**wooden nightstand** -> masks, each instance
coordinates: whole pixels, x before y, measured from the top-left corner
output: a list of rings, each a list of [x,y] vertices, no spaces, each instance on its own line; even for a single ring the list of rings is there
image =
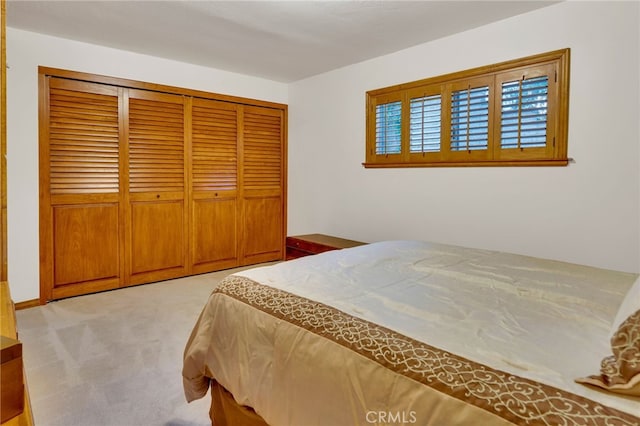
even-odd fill
[[[362,242],[321,234],[310,234],[306,235],[291,236],[286,238],[286,259],[288,260],[333,250],[354,247],[367,244]]]

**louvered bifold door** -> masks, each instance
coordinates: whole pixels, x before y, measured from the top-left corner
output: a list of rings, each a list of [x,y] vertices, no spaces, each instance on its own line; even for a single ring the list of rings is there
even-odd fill
[[[41,111],[40,174],[40,210],[41,298],[43,301],[119,287],[122,275],[122,257],[120,241],[122,234],[119,188],[120,184],[119,173],[119,89],[111,86],[48,77],[43,79],[43,96],[49,96]]]
[[[182,96],[165,94],[129,89],[127,93],[128,119],[127,137],[128,205],[127,253],[130,285],[186,275],[188,260],[187,240],[188,218],[185,199],[187,177],[185,171],[185,127],[184,100]]]
[[[238,105],[229,103],[195,98],[192,105],[192,129],[191,170],[192,180],[191,215],[192,273],[200,273],[234,267],[238,265],[238,162],[237,142],[238,136]]]
[[[284,119],[282,110],[259,107],[243,107],[241,116],[242,123],[241,127],[242,165],[241,169],[242,195],[242,255],[241,264],[247,264],[282,259],[284,243],[284,189],[285,185],[284,166],[285,147],[284,142]]]

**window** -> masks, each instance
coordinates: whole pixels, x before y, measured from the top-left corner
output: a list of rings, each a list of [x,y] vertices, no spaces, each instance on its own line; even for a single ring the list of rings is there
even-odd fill
[[[367,135],[365,167],[477,166],[568,165],[567,142],[569,67],[569,48],[543,54],[367,92]]]
[[[376,106],[376,154],[388,154],[392,153],[396,154],[401,152],[401,102],[397,101]]]
[[[441,95],[432,95],[410,99],[410,152],[436,152],[440,151],[441,117]]]
[[[486,150],[488,148],[489,122],[489,86],[482,86],[475,88],[470,88],[454,91],[451,96],[451,108],[450,113],[451,119],[451,123],[450,127],[451,131],[450,138],[452,151]]]

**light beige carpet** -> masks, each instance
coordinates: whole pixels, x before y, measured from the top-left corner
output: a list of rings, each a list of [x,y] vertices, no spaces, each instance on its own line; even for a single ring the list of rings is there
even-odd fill
[[[35,424],[39,426],[83,426],[210,425],[208,415],[210,396],[187,405],[183,394],[181,375],[183,349],[193,326],[210,293],[222,277],[241,269],[235,269],[61,300],[38,307],[17,311],[19,337],[23,344],[23,354]]]

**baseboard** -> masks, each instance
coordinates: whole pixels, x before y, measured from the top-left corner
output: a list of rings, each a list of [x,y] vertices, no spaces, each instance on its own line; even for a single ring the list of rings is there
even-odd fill
[[[33,299],[31,300],[24,301],[22,302],[18,302],[14,304],[16,310],[26,309],[29,308],[36,307],[41,305],[39,299]]]

